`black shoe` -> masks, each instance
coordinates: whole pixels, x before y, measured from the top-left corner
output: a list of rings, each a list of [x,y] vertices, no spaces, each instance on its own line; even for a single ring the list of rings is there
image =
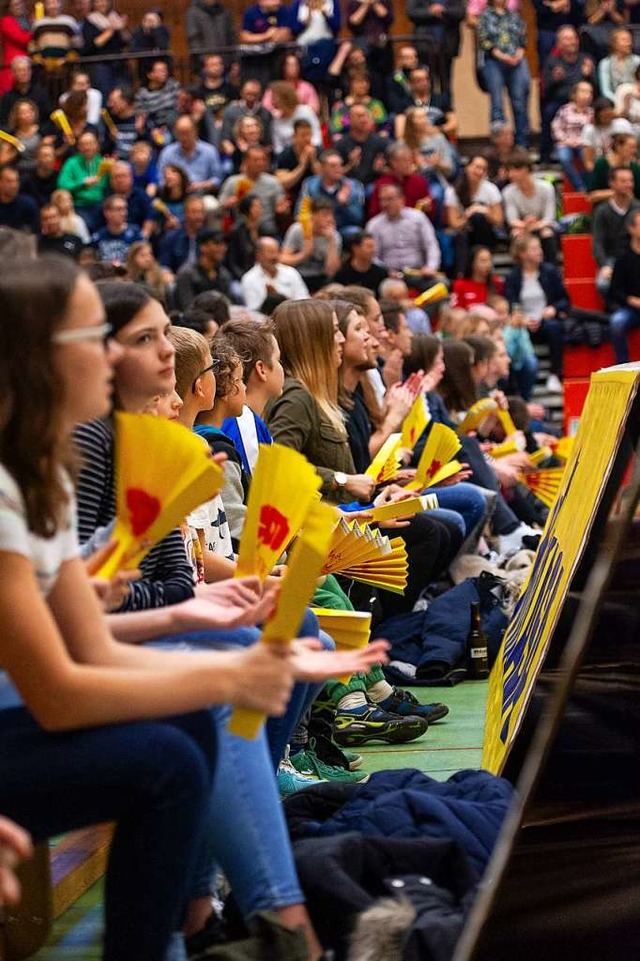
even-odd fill
[[[206,961],[209,951],[216,946],[228,943],[224,921],[214,912],[210,916],[204,927],[193,935],[185,939],[186,952],[189,961]]]
[[[425,719],[414,716],[403,717],[389,713],[375,706],[368,706],[365,710],[355,709],[341,711],[336,714],[333,732],[333,740],[341,746],[357,746],[376,742],[391,743],[405,743],[419,738],[427,731],[428,723]]]
[[[410,692],[394,686],[392,695],[377,703],[378,707],[392,714],[397,714],[404,717],[409,716],[417,716],[427,720],[429,724],[442,719],[450,712],[445,704],[438,702],[425,705],[420,703],[416,697]]]
[[[310,743],[314,745],[314,749],[317,756],[326,764],[341,767],[348,771],[355,771],[361,767],[363,759],[361,755],[342,751],[329,737],[322,733],[318,733],[314,738],[310,738]]]

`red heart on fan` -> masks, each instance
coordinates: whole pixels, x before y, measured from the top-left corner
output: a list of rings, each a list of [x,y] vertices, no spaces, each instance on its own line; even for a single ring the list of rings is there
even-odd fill
[[[132,532],[136,538],[149,528],[161,512],[161,503],[157,498],[140,489],[134,488],[128,488],[126,494],[126,503],[129,514]]]

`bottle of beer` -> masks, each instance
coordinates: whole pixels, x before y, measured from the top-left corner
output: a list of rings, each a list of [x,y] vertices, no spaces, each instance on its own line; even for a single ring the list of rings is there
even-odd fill
[[[467,677],[473,680],[486,679],[489,675],[488,652],[486,638],[481,625],[480,604],[476,602],[471,602],[471,622],[467,642]]]

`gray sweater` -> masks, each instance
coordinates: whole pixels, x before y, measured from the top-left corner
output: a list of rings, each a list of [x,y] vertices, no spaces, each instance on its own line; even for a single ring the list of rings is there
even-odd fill
[[[597,206],[593,221],[593,254],[599,268],[606,266],[613,266],[615,260],[621,256],[628,248],[628,236],[625,226],[627,217],[631,211],[640,208],[640,202],[634,199],[625,214],[621,214],[607,201]]]

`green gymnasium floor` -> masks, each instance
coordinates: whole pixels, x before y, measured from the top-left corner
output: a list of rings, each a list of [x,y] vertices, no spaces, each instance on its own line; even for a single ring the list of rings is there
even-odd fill
[[[442,699],[450,708],[450,713],[446,719],[433,725],[424,737],[415,742],[395,747],[383,745],[360,749],[365,758],[365,767],[369,772],[404,767],[414,767],[439,780],[444,780],[460,769],[480,767],[487,689],[487,682],[465,682],[453,688],[413,688],[413,693],[424,703]],[[50,944],[34,956],[35,961],[100,961],[101,902],[102,884],[98,882],[62,916],[55,925]]]

